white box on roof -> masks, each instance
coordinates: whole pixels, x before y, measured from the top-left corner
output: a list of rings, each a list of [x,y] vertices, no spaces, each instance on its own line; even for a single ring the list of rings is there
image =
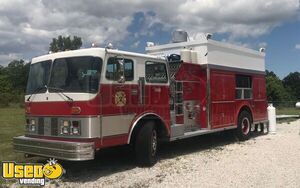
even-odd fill
[[[184,49],[189,49],[197,52],[197,62],[189,62],[192,63],[197,63],[203,65],[228,68],[233,68],[245,70],[249,70],[263,72],[265,71],[265,53],[242,47],[230,44],[209,39],[201,39],[203,40],[192,41],[177,43],[173,43],[161,45],[146,47],[146,53],[157,56],[167,56],[171,54],[176,54],[180,55],[180,51]],[[190,59],[195,59],[194,55],[194,58]]]

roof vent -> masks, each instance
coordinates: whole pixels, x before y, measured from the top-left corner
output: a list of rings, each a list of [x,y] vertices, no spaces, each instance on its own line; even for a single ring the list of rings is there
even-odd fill
[[[148,42],[146,43],[147,47],[153,47],[154,45],[154,43],[152,42]]]
[[[172,42],[174,43],[187,42],[188,36],[187,32],[183,30],[179,29],[178,29],[174,31],[173,30],[172,37]]]
[[[266,52],[265,51],[265,48],[261,48],[258,50],[262,53]]]
[[[108,49],[113,49],[114,47],[112,43],[108,43],[105,48]]]
[[[213,34],[211,33],[206,33],[205,35],[207,40],[212,38]]]

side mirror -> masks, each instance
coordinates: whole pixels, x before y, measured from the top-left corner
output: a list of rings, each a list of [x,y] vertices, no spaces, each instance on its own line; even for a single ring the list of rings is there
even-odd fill
[[[118,64],[119,69],[118,67],[117,78],[119,79],[117,79],[119,83],[124,83],[125,81],[125,74],[124,63],[124,59],[119,59],[117,60]]]

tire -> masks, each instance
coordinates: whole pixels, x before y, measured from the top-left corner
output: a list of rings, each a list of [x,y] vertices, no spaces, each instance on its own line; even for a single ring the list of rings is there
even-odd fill
[[[236,135],[239,140],[242,141],[249,139],[251,131],[251,117],[250,113],[246,111],[242,111],[239,115],[238,120],[238,126],[236,131]]]
[[[263,135],[264,133],[264,127],[265,129],[264,123],[260,123],[260,131]]]
[[[156,163],[157,159],[157,155],[158,137],[157,131],[155,128],[154,122],[150,121],[144,123],[136,136],[135,145],[135,152],[137,161],[140,166],[152,166]]]

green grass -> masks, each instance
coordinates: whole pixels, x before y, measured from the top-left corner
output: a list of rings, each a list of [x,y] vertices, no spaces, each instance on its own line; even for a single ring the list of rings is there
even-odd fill
[[[25,118],[24,109],[19,107],[18,105],[12,105],[12,106],[4,108],[0,108],[0,161],[6,161],[10,160],[19,162],[24,160],[23,155],[18,153],[15,153],[13,150],[12,141],[13,137],[17,136],[22,135],[24,134],[25,122]]]
[[[25,122],[25,118],[24,109],[19,107],[19,105],[11,105],[10,107],[2,108],[0,108],[0,162],[5,161],[9,161],[24,162],[25,160],[24,155],[19,153],[15,153],[13,149],[12,141],[13,137],[17,136],[22,135],[24,134]],[[12,181],[4,181],[1,177],[0,179],[0,187],[3,186],[8,183],[12,183]],[[2,173],[2,164],[0,164],[1,169],[0,170]]]
[[[293,107],[289,108],[285,108],[281,107],[283,108],[278,107],[277,109],[276,107],[276,114],[279,115],[300,115],[300,109],[298,108]]]

